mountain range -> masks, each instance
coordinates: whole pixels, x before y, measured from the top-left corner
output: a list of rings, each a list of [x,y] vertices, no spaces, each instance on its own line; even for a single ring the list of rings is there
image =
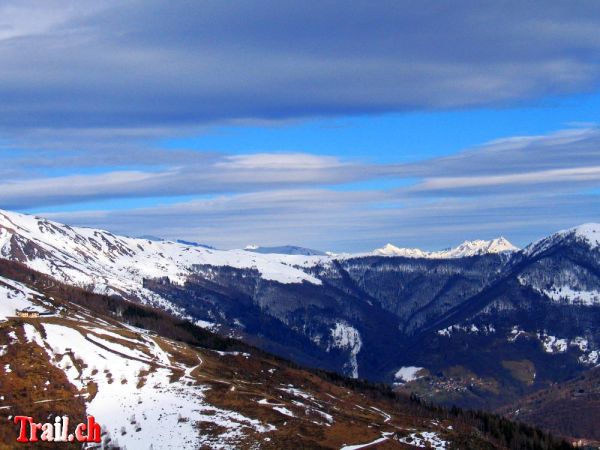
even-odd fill
[[[274,449],[289,448],[354,450],[379,446],[392,449],[423,448],[449,449],[453,448],[503,450],[520,447],[558,450],[570,448],[566,443],[534,428],[516,424],[497,415],[445,409],[428,405],[414,397],[395,393],[388,387],[350,379],[331,373],[305,369],[236,340],[225,338],[167,314],[160,310],[112,296],[101,295],[63,283],[14,261],[0,259],[0,449],[14,449],[19,427],[13,425],[13,416],[30,416],[37,420],[52,420],[56,416],[69,416],[71,423],[85,422],[86,416],[93,415],[100,427],[100,442],[83,447],[70,443],[37,443],[42,448],[89,448],[113,450],[208,448],[213,449]]]
[[[500,237],[492,240],[482,240],[466,241],[454,248],[438,251],[426,251],[416,248],[400,248],[388,243],[384,247],[374,250],[372,254],[378,256],[394,256],[418,258],[443,259],[450,258],[459,258],[487,254],[509,253],[520,250],[512,244],[504,237]]]
[[[388,246],[366,254],[291,254],[234,250],[219,250],[174,242],[127,238],[100,230],[72,227],[36,217],[0,211],[0,256],[60,281],[98,294],[113,296],[160,309],[200,326],[304,365],[394,386],[396,391],[417,393],[420,397],[441,404],[501,411],[543,389],[578,378],[600,363],[600,224],[588,224],[555,233],[520,250],[504,239],[466,242],[453,250],[430,252]],[[569,431],[572,437],[587,437],[576,430]]]

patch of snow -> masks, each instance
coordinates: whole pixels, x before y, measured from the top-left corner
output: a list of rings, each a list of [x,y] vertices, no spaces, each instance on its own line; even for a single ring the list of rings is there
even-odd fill
[[[406,366],[400,368],[395,374],[395,380],[402,382],[410,382],[422,378],[419,376],[419,372],[423,370],[423,367],[411,366]]]
[[[280,406],[273,406],[272,409],[284,415],[291,417],[295,417],[295,415],[288,409],[284,407]]]
[[[373,406],[370,406],[370,408],[378,413],[384,417],[384,423],[390,422],[392,418],[391,415],[382,410],[377,408]]]
[[[203,320],[197,319],[192,322],[198,327],[206,329],[210,331],[214,331],[218,329],[218,325],[214,323]]]
[[[578,347],[581,352],[585,352],[588,350],[589,346],[588,340],[582,337],[576,337],[570,341],[569,345],[574,347]]]
[[[567,339],[561,339],[554,336],[546,335],[538,333],[537,335],[543,345],[544,351],[547,353],[565,353],[568,348],[568,343]]]
[[[515,342],[520,336],[525,334],[525,331],[520,329],[517,325],[514,325],[507,340],[510,342]]]
[[[577,348],[582,354],[578,359],[581,364],[590,365],[596,365],[600,359],[598,350],[590,350],[589,344],[588,340],[582,337],[576,337],[570,340],[563,338],[558,338],[554,336],[548,335],[544,332],[536,334],[539,340],[540,340],[546,353],[564,353],[568,351],[569,347]]]
[[[29,340],[40,342],[49,354],[53,363],[64,370],[71,383],[84,392],[88,382],[94,382],[98,387],[96,396],[88,402],[88,413],[95,416],[98,422],[105,426],[113,438],[117,438],[120,445],[129,449],[145,449],[150,441],[156,448],[167,449],[196,448],[206,446],[212,448],[236,448],[247,433],[264,433],[276,429],[272,426],[233,411],[222,409],[208,403],[205,397],[208,387],[189,383],[184,377],[179,381],[171,381],[172,370],[164,366],[150,370],[152,360],[147,363],[130,357],[158,353],[157,344],[146,335],[139,341],[149,347],[147,352],[138,352],[123,346],[95,337],[91,340],[76,329],[60,325],[44,323],[45,339],[32,327],[24,329]],[[198,432],[202,422],[215,423],[224,430],[215,436],[208,436]],[[81,372],[74,367],[73,357],[82,360]],[[142,386],[138,385],[138,378],[143,371],[145,380]],[[168,356],[156,356],[161,360],[169,360]],[[125,435],[121,430],[125,426]]]
[[[300,389],[296,388],[292,385],[286,385],[288,386],[282,388],[278,388],[278,390],[280,390],[289,394],[293,396],[307,400],[311,400],[314,401],[314,397],[312,395],[305,392]]]
[[[25,336],[28,342],[33,342],[40,346],[40,347],[44,348],[45,346],[44,342],[41,336],[34,326],[30,325],[32,324],[24,324],[23,327],[25,335]]]
[[[260,400],[256,403],[263,405],[274,406],[284,406],[284,404],[275,403],[271,403],[265,398]]]
[[[334,423],[334,419],[333,416],[319,409],[313,408],[309,409],[312,411],[313,411],[325,419],[327,423],[327,425],[332,424]]]
[[[424,448],[431,448],[435,450],[444,450],[448,448],[449,442],[442,439],[439,436],[436,432],[432,432],[424,431],[425,432],[412,433],[407,437],[402,438],[398,441],[415,447]]]
[[[389,436],[393,433],[382,433],[382,437],[378,438],[373,441],[367,443],[354,445],[345,445],[340,449],[343,450],[359,450],[365,448],[370,447],[377,444],[382,443],[389,439]]]
[[[596,350],[595,350],[579,357],[579,361],[583,364],[588,365],[597,365],[600,359],[600,352]]]
[[[141,341],[134,339],[132,339],[115,332],[107,330],[106,328],[92,327],[86,327],[88,330],[98,335],[102,335],[115,338],[121,340],[130,342],[134,343],[138,343]]]
[[[547,297],[556,302],[565,303],[573,305],[590,306],[596,306],[600,305],[600,291],[596,290],[581,290],[575,289],[569,286],[560,286],[558,287],[554,287],[550,289],[546,289],[542,291]]]
[[[350,354],[348,363],[344,366],[349,370],[351,377],[358,378],[358,367],[357,356],[361,349],[362,345],[362,340],[360,334],[357,329],[346,323],[341,322],[337,322],[331,330],[330,343],[327,348],[329,352],[331,348],[335,348],[349,350]]]
[[[437,335],[443,336],[450,337],[453,333],[458,331],[466,333],[481,334],[487,335],[497,332],[493,324],[480,325],[479,327],[474,324],[468,325],[460,325],[456,324],[447,327],[443,329],[437,330]]]
[[[117,353],[126,357],[130,359],[136,358],[137,359],[148,359],[148,355],[136,349],[133,349],[123,345],[107,340],[101,338],[91,334],[87,334],[87,339],[100,346],[106,347],[110,351]]]

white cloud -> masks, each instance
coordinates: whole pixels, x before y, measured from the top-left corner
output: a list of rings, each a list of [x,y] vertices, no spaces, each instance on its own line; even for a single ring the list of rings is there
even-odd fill
[[[260,154],[237,155],[228,156],[222,161],[215,164],[215,168],[232,169],[258,169],[262,170],[283,169],[287,170],[324,169],[339,168],[342,164],[337,158],[300,153],[258,153]]]
[[[134,171],[97,175],[40,179],[0,185],[0,203],[17,202],[44,205],[53,202],[70,203],[100,198],[165,196],[164,204],[155,207],[66,213],[54,212],[53,217],[77,224],[106,227],[130,235],[151,234],[195,240],[224,247],[241,247],[252,241],[271,246],[290,243],[335,250],[364,250],[391,241],[401,244],[441,248],[472,238],[491,238],[504,233],[521,245],[552,230],[600,219],[600,204],[596,190],[600,188],[600,134],[596,128],[561,131],[540,136],[523,136],[495,141],[453,156],[405,164],[368,164],[325,156],[296,153],[233,155],[221,155],[191,164],[146,172]],[[398,180],[403,187],[374,189],[361,188],[360,182],[383,179]],[[204,195],[199,199],[171,205],[170,195]]]
[[[557,169],[542,171],[486,176],[441,177],[431,179],[427,179],[413,189],[414,192],[425,191],[448,191],[456,189],[511,186],[517,188],[523,185],[538,185],[568,183],[570,188],[578,187],[579,183],[593,183],[593,185],[600,184],[600,166],[595,166],[591,167],[583,167],[563,169]]]

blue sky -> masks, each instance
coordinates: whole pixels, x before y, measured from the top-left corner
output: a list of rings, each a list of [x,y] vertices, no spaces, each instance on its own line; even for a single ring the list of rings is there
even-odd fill
[[[497,139],[518,136],[545,134],[566,128],[585,126],[598,122],[600,107],[600,91],[560,97],[545,97],[514,107],[463,109],[443,111],[392,113],[381,115],[364,115],[314,119],[276,126],[253,126],[217,127],[201,135],[176,139],[166,139],[160,143],[168,148],[188,148],[236,153],[275,152],[305,152],[343,157],[362,158],[382,163],[415,161],[427,158],[448,155]]]
[[[40,214],[75,225],[94,226],[129,235],[153,235],[199,241],[228,249],[254,243],[265,245],[295,244],[335,251],[367,250],[387,243],[433,249],[456,245],[463,240],[504,235],[520,246],[555,230],[600,219],[600,130],[597,125],[600,108],[600,5],[594,2],[514,2],[510,7],[461,0],[450,5],[425,1],[355,1],[350,9],[341,1],[256,1],[252,6],[240,1],[161,2],[52,0],[47,2],[2,2],[0,10],[0,136],[0,208]]]

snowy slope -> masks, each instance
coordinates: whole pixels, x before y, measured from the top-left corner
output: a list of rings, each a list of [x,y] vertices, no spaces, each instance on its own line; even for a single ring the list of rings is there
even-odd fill
[[[578,239],[582,240],[588,244],[591,249],[597,249],[600,245],[600,224],[596,223],[587,223],[574,228],[570,230]]]
[[[142,287],[142,279],[168,276],[172,282],[183,283],[196,265],[228,266],[259,271],[264,279],[285,283],[300,283],[305,281],[320,285],[319,280],[298,269],[289,266],[274,258],[241,250],[222,251],[167,241],[156,241],[118,236],[103,230],[72,227],[29,215],[0,211],[0,257],[24,263],[33,269],[52,276],[67,283],[93,289],[97,293],[119,294],[129,297],[138,297],[170,309],[168,305],[154,294]]]
[[[4,321],[9,317],[14,317],[17,309],[21,310],[26,309],[42,313],[47,311],[40,299],[42,296],[37,292],[32,290],[20,283],[0,276],[0,321]]]
[[[554,262],[523,274],[518,278],[521,284],[531,287],[555,303],[584,306],[600,306],[600,279],[596,268],[600,263],[600,224],[589,223],[572,228],[560,231],[533,243],[523,250],[523,255],[532,258],[539,258],[543,259],[538,264],[542,265],[545,254],[556,255]],[[562,256],[567,248],[579,254],[576,259]]]
[[[137,339],[127,339],[119,333],[125,330],[114,328],[110,341],[99,337],[104,334],[104,329],[87,322],[82,316],[76,325],[71,322],[67,325],[47,323],[41,324],[45,337],[30,324],[24,324],[26,338],[44,348],[55,365],[66,373],[70,381],[87,399],[87,412],[99,419],[106,428],[114,443],[133,449],[146,448],[148,442],[154,443],[155,448],[166,449],[196,448],[211,441],[203,440],[194,428],[197,422],[210,422],[223,427],[225,431],[210,440],[217,440],[222,448],[234,447],[246,433],[263,433],[275,430],[274,426],[210,404],[204,396],[208,386],[198,386],[190,374],[194,369],[202,367],[202,360],[198,359],[196,365],[187,366],[174,360],[173,355],[161,348],[178,344],[151,336],[139,329]],[[187,374],[176,381],[172,381],[173,372],[179,370]],[[93,395],[89,395],[87,385],[92,382],[98,391]]]
[[[562,242],[573,241],[586,245],[591,250],[597,250],[600,246],[600,223],[588,223],[575,227],[559,231],[551,235],[532,243],[523,250],[523,253],[528,256],[533,256],[542,252],[549,248]]]

